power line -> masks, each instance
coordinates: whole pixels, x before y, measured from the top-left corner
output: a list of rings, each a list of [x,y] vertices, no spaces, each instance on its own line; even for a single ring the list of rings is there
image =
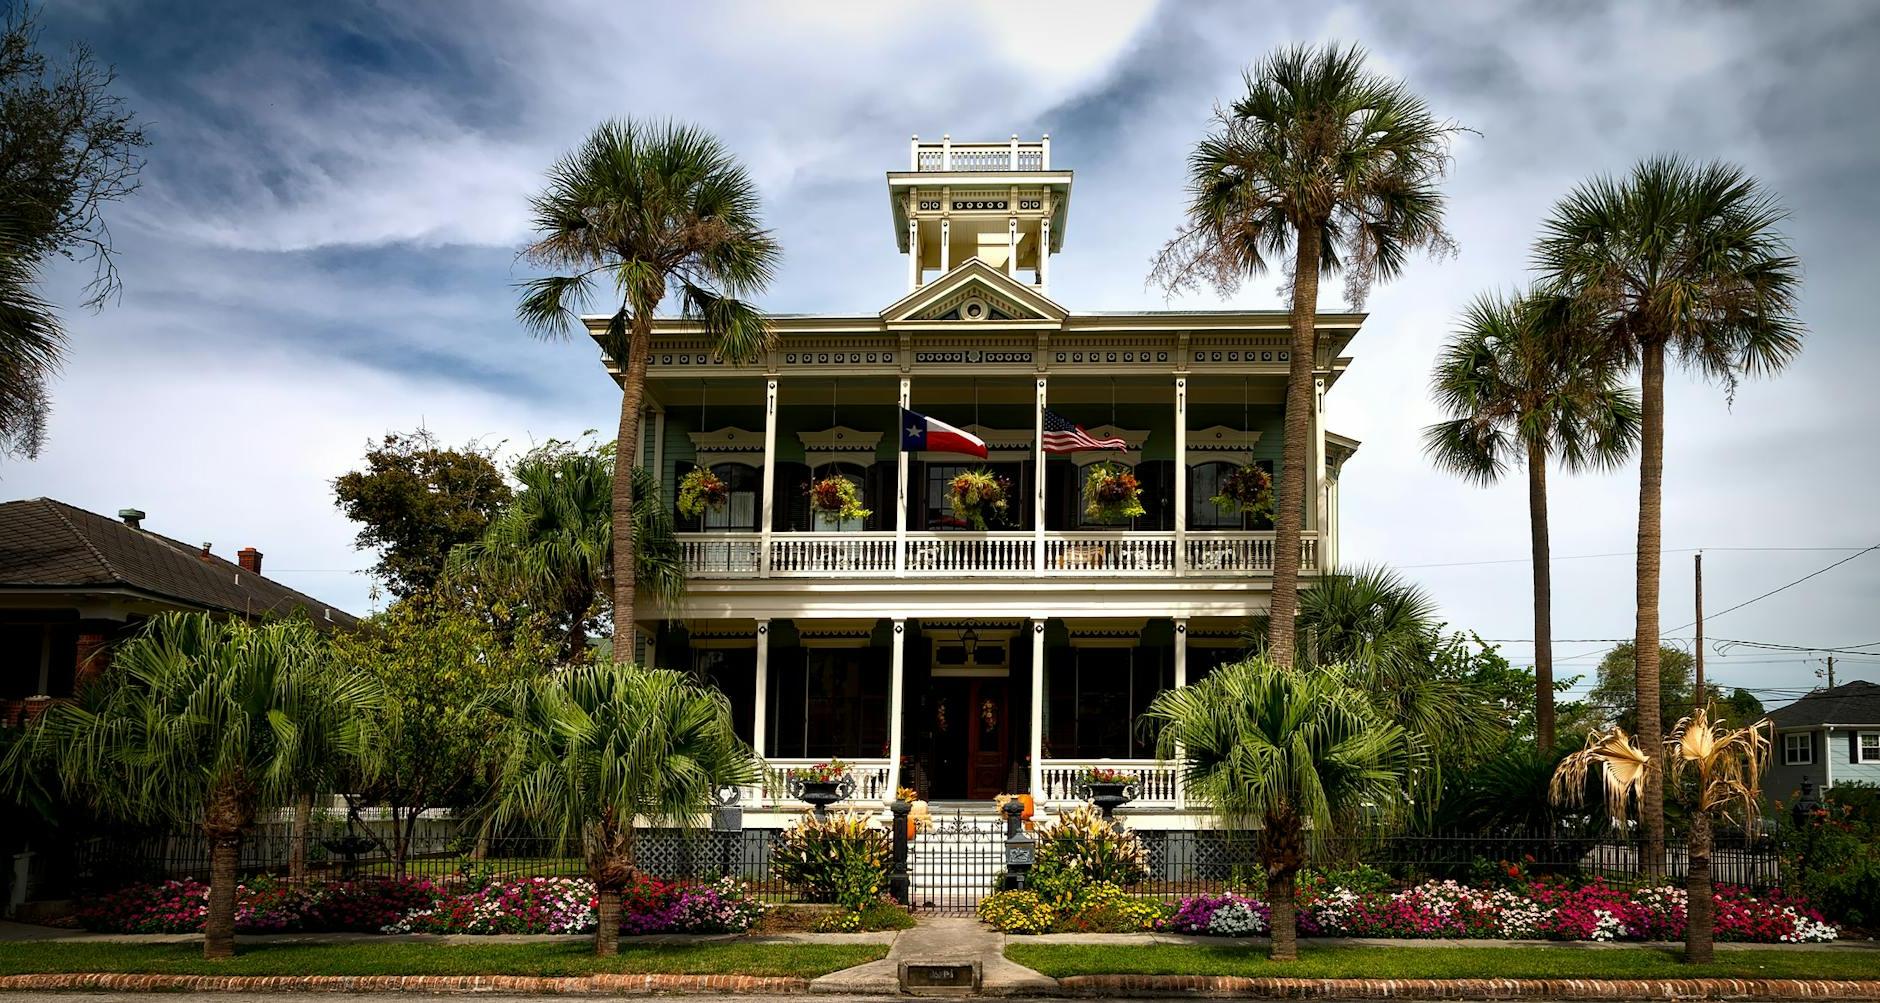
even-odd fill
[[[1735,552],[1841,552],[1860,549],[1856,547],[1692,547],[1688,548],[1661,548],[1660,554],[1681,553],[1694,553],[1700,551]],[[1391,566],[1401,570],[1431,568],[1482,566],[1508,564],[1531,564],[1533,559],[1528,557],[1414,564],[1396,564]],[[1636,556],[1637,550],[1590,554],[1550,556],[1550,563],[1573,560],[1601,559]]]
[[[1862,550],[1754,598],[1713,614],[1709,614],[1709,618],[1713,619],[1737,610],[1772,596],[1876,550],[1880,550],[1880,544],[1875,544]],[[1672,633],[1695,625],[1695,621],[1673,628]]]

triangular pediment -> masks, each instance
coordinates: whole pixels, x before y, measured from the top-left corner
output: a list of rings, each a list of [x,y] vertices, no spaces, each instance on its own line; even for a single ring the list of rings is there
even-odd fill
[[[938,278],[924,285],[881,311],[881,317],[889,324],[908,321],[941,321],[968,324],[993,324],[1014,321],[1062,321],[1069,312],[1035,289],[976,258],[971,258]]]

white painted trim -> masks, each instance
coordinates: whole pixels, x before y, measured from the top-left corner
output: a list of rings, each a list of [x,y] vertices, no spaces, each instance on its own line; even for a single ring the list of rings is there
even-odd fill
[[[893,800],[901,783],[900,764],[903,753],[903,710],[905,687],[904,681],[906,638],[904,619],[893,619],[890,636],[891,642],[890,718],[889,725],[890,736],[888,765],[889,779],[885,800]]]
[[[770,572],[771,548],[776,479],[774,475],[778,418],[778,400],[779,380],[773,378],[766,380],[765,425],[763,436],[763,462],[760,470],[761,482],[760,531],[761,546],[759,577],[768,577]]]
[[[1188,437],[1186,422],[1187,378],[1178,376],[1174,381],[1174,448],[1177,459],[1174,472],[1174,493],[1175,575],[1184,575],[1187,562],[1188,471],[1186,461]]]
[[[754,681],[755,697],[752,738],[754,751],[761,757],[766,755],[767,721],[768,661],[770,620],[759,620],[757,627]]]
[[[1855,731],[1854,752],[1853,762],[1857,765],[1873,765],[1880,764],[1880,731],[1863,731]],[[1866,758],[1862,740],[1871,737],[1877,742],[1874,757]]]
[[[1043,711],[1045,695],[1044,679],[1045,669],[1045,619],[1032,620],[1032,678],[1030,712],[1031,727],[1030,742],[1030,764],[1028,786],[1035,803],[1041,801],[1044,793],[1042,748],[1043,744]]]
[[[1815,766],[1813,749],[1815,738],[1814,730],[1784,732],[1782,753],[1784,766]],[[1796,761],[1793,757],[1793,749],[1788,740],[1793,737],[1807,737],[1807,742],[1801,747],[1809,754],[1806,762]]]

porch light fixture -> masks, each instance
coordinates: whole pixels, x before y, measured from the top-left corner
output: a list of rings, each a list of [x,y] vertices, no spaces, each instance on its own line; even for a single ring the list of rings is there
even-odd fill
[[[968,627],[960,634],[960,640],[964,651],[966,664],[973,664],[975,660],[975,654],[979,639],[978,635],[972,628]]]

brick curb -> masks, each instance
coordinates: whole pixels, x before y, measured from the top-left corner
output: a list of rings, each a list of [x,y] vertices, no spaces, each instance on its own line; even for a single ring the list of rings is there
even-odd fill
[[[809,979],[739,975],[608,974],[567,977],[496,975],[470,976],[345,976],[323,975],[289,976],[241,976],[79,973],[0,975],[0,991],[59,991],[92,990],[139,992],[160,991],[197,993],[217,991],[262,992],[412,992],[435,993],[500,992],[523,994],[622,995],[705,992],[756,994],[798,994],[808,992]]]
[[[1725,978],[1658,979],[1368,979],[1152,975],[1082,975],[1059,979],[1060,991],[1067,995],[1088,996],[1144,995],[1292,999],[1533,1000],[1880,1000],[1880,980],[1729,979]]]

